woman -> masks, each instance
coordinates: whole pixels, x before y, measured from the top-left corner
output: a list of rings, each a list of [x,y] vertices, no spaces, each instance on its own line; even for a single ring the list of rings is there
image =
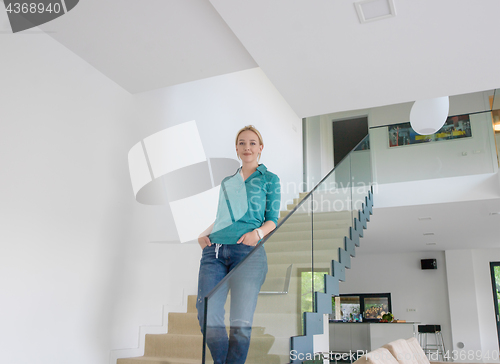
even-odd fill
[[[280,179],[263,165],[258,163],[264,146],[261,134],[254,126],[250,125],[241,129],[236,135],[236,153],[243,164],[234,175],[226,177],[221,184],[216,221],[197,239],[203,250],[200,264],[197,305],[198,317],[202,331],[204,327],[204,297],[239,263],[251,252],[261,239],[276,227],[279,215],[280,197]],[[206,333],[207,344],[215,364],[233,364],[245,362],[250,342],[251,328],[259,291],[267,272],[267,258],[262,245],[238,269],[218,290],[208,301]],[[230,331],[228,339],[224,321],[224,307],[229,289],[231,290]]]

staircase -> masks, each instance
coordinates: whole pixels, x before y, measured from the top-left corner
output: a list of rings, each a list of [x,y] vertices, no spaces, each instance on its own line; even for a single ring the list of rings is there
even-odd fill
[[[317,211],[313,213],[305,206],[296,210],[265,244],[268,261],[268,274],[262,287],[254,319],[254,325],[266,327],[266,332],[276,338],[270,353],[280,356],[280,363],[302,363],[290,359],[290,350],[296,350],[297,354],[313,353],[313,335],[323,333],[323,314],[332,313],[332,296],[339,295],[339,281],[345,281],[345,268],[350,268],[350,258],[355,255],[355,247],[359,246],[360,238],[372,211],[372,194],[370,190],[360,211]],[[303,291],[303,273],[313,271],[322,276],[322,282],[308,292]],[[307,308],[301,307],[300,297],[308,294],[314,301],[309,312],[304,312]],[[289,209],[293,208],[305,196],[301,195]],[[289,212],[282,212],[283,220]],[[322,200],[330,196],[323,194]],[[312,250],[311,236],[314,236]],[[288,280],[288,288],[283,284]],[[310,223],[313,215],[314,224]]]
[[[202,361],[202,347],[203,339],[197,317],[196,302],[197,296],[188,296],[188,304],[186,313],[174,313],[172,312],[168,314],[168,333],[164,334],[147,334],[145,340],[145,351],[144,356],[132,358],[117,359],[117,364],[200,364]],[[279,363],[276,357],[267,354],[269,350],[273,345],[274,341],[273,337],[264,333],[264,329],[260,327],[253,327],[252,338],[252,342],[249,351],[247,362],[255,364],[268,364]],[[210,356],[205,362],[213,362]]]
[[[373,206],[373,194],[370,189],[360,210],[354,211],[353,215],[352,225],[348,227],[348,232],[342,239],[332,238],[325,240],[314,238],[314,271],[319,270],[329,270],[329,273],[323,275],[324,280],[320,291],[313,289],[314,301],[312,312],[303,312],[303,333],[291,338],[290,345],[290,350],[298,354],[302,354],[304,358],[308,354],[313,354],[313,335],[322,334],[324,330],[323,321],[323,314],[332,314],[332,296],[339,296],[339,281],[345,281],[345,269],[350,267],[351,257],[355,257],[355,248],[360,246],[360,239],[363,235],[363,229],[367,229],[367,222],[369,221]],[[327,216],[336,215],[331,213],[325,213],[320,215],[322,220],[328,221]],[[290,360],[291,364],[302,363],[302,360]],[[346,227],[339,227],[334,230],[337,232],[343,231]]]
[[[263,240],[268,259],[268,273],[260,293],[254,317],[251,344],[246,363],[265,364],[303,363],[290,357],[291,350],[300,358],[314,353],[313,335],[323,334],[324,314],[332,313],[332,296],[339,295],[339,281],[345,281],[345,269],[350,267],[350,259],[355,256],[355,249],[359,245],[373,208],[373,195],[371,187],[371,177],[367,177],[366,169],[371,169],[369,154],[353,154],[354,150],[310,192],[301,194],[287,210],[281,212],[278,227]],[[168,334],[146,335],[144,357],[119,359],[116,364],[200,364],[203,359],[203,337],[200,331],[195,304],[196,296],[189,296],[187,313],[169,313]],[[205,363],[213,362],[207,347]],[[230,273],[225,283],[229,284],[234,274]],[[355,188],[356,184],[364,184],[361,188]],[[227,299],[226,313],[230,312]],[[226,316],[226,326],[229,330],[228,320]]]
[[[168,333],[164,334],[147,334],[145,341],[145,351],[144,356],[135,358],[118,359],[116,364],[197,364],[201,363],[202,357],[202,349],[203,337],[200,330],[197,318],[196,301],[197,296],[188,296],[187,313],[176,313],[172,312],[168,314]]]

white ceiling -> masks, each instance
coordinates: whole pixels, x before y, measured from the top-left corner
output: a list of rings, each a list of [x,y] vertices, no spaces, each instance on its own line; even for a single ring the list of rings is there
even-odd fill
[[[252,68],[258,66],[227,25],[207,0],[148,0],[139,2],[131,0],[87,0],[79,2],[77,6],[65,15],[41,26],[49,35],[131,93],[136,93]]]
[[[307,1],[267,0],[238,1],[230,0],[210,0],[217,10],[255,60],[299,116],[310,116],[345,110],[350,110],[411,101],[423,98],[459,94],[496,88],[500,83],[500,74],[496,60],[500,55],[500,49],[492,49],[493,38],[498,28],[497,15],[500,11],[500,2],[496,0],[473,1],[469,0],[395,0],[397,17],[363,24],[358,21],[353,0],[311,0]]]
[[[397,17],[361,24],[357,17],[353,0],[310,0],[306,1],[274,0],[149,0],[140,2],[129,0],[84,0],[64,16],[41,26],[50,35],[131,93],[145,91],[260,66],[269,78],[300,117],[406,102],[429,97],[461,94],[500,87],[500,74],[497,64],[500,48],[493,45],[500,5],[499,0],[439,0],[395,0]]]
[[[500,215],[489,215],[493,212],[500,212],[500,199],[496,199],[434,204],[385,208],[375,209],[361,242],[361,248],[356,250],[360,255],[384,252],[438,251],[457,249],[484,249],[500,247]],[[432,220],[418,220],[429,216]],[[434,233],[434,235],[423,235],[429,233]],[[432,242],[436,245],[426,245]]]
[[[64,16],[41,26],[49,35],[131,93],[137,93],[256,67],[260,67],[294,110],[301,117],[401,103],[429,97],[463,94],[500,87],[500,48],[494,45],[500,4],[499,0],[417,0],[395,0],[397,17],[364,24],[359,24],[353,0],[148,0],[139,2],[131,0],[84,0]],[[500,211],[500,199],[454,203],[377,209],[363,240],[364,252],[383,251],[436,250],[498,246],[500,216],[483,216],[485,211]],[[416,218],[425,213],[433,218],[427,226]],[[436,235],[433,239],[423,235],[431,226]],[[424,244],[432,240],[438,244],[432,247]]]

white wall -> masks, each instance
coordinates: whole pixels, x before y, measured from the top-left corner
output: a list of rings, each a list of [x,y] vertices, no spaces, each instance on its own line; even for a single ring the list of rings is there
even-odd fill
[[[283,186],[282,197],[282,206],[297,196],[302,176],[301,121],[291,110],[260,69],[254,69],[133,95],[134,111],[133,120],[127,125],[129,133],[133,136],[130,147],[144,138],[166,128],[192,120],[196,121],[206,156],[210,158],[219,157],[236,158],[234,139],[237,131],[245,125],[252,124],[258,128],[264,138],[264,147],[261,162],[280,177]],[[112,349],[123,349],[137,346],[138,325],[167,324],[161,320],[161,304],[176,308],[185,303],[181,299],[184,294],[196,294],[197,276],[200,252],[198,245],[178,245],[177,236],[169,207],[137,205],[136,219],[140,220],[142,242],[155,241],[147,249],[155,257],[149,257],[158,267],[156,275],[149,275],[151,292],[157,292],[155,296],[150,295],[144,298],[137,294],[145,289],[140,286],[122,290],[122,297],[116,311],[120,313],[114,321],[114,339]],[[141,354],[142,348],[135,352],[129,350],[113,353],[117,358]],[[136,314],[137,320],[128,320],[130,311]],[[141,274],[133,270],[130,276],[131,280]],[[160,288],[155,291],[154,286]]]
[[[1,196],[0,265],[1,306],[3,312],[0,361],[8,363],[105,363],[109,355],[111,326],[116,300],[116,287],[123,285],[123,262],[129,253],[127,246],[133,232],[133,202],[126,182],[127,172],[124,156],[127,150],[126,122],[131,96],[44,34],[28,34],[15,36],[1,36],[0,103]]]
[[[497,171],[494,139],[489,126],[489,114],[475,115],[471,117],[474,130],[473,134],[474,138],[463,140],[437,143],[423,146],[417,145],[394,148],[389,148],[387,130],[384,126],[408,121],[411,108],[414,103],[403,103],[367,109],[356,110],[329,114],[307,118],[306,127],[309,132],[306,137],[307,152],[310,156],[307,161],[309,167],[306,176],[309,181],[318,180],[333,168],[333,138],[331,129],[333,120],[341,120],[364,116],[368,116],[371,140],[373,171],[373,177],[376,183],[380,184],[395,183],[433,178],[445,178],[464,174],[465,170],[467,174],[492,173]],[[450,115],[455,115],[483,111],[489,109],[488,98],[492,92],[487,91],[469,94],[450,96]],[[462,152],[467,152],[467,156],[462,156]]]
[[[306,187],[306,191],[310,191],[324,176],[322,173],[322,145],[320,141],[321,139],[320,117],[315,117],[307,118],[305,125],[306,147],[306,169],[305,173],[307,186]]]
[[[379,127],[409,121],[409,114],[413,103],[403,103],[403,104],[384,106],[371,109],[369,114],[370,136],[374,169],[374,177],[378,184],[439,178],[487,173],[495,173],[497,169],[490,113],[479,114],[470,116],[472,132],[472,138],[431,143],[424,145],[413,145],[389,148],[387,128]],[[488,98],[491,93],[486,91],[450,97],[450,108],[449,115],[457,115],[484,111],[489,109],[489,103]]]
[[[258,128],[264,138],[264,148],[261,160],[269,169],[280,177],[282,184],[282,207],[297,197],[302,179],[302,145],[301,121],[291,110],[260,69],[253,69],[134,95],[135,116],[129,128],[136,138],[130,146],[159,130],[192,120],[196,121],[206,156],[236,158],[235,143],[236,132],[245,125],[252,124]],[[122,349],[136,345],[137,339],[133,339],[133,334],[137,335],[137,329],[132,330],[126,314],[134,309],[143,311],[142,316],[156,314],[156,322],[162,323],[160,319],[161,309],[154,310],[152,306],[164,303],[177,308],[184,289],[185,294],[196,294],[197,275],[200,249],[195,245],[165,247],[163,242],[177,240],[170,210],[166,207],[138,206],[143,235],[147,235],[146,241],[158,241],[154,245],[171,254],[168,262],[163,263],[164,268],[154,280],[155,284],[168,290],[169,294],[166,301],[155,298],[144,300],[136,295],[137,290],[126,290],[120,304],[120,321],[116,320],[114,349]],[[169,282],[178,278],[178,271],[188,276],[178,282]],[[130,356],[130,350],[123,355],[118,352],[117,357]],[[141,325],[151,325],[152,319],[145,321]]]
[[[128,150],[144,137],[169,126],[193,119],[197,120],[207,156],[234,157],[234,132],[245,124],[254,123],[262,131],[266,145],[262,161],[285,182],[301,183],[302,163],[300,121],[259,69],[228,75],[134,96],[129,94],[45,34],[27,33],[0,37],[1,58],[0,117],[0,191],[2,228],[0,232],[0,274],[2,321],[0,362],[9,363],[108,364],[111,350],[138,347],[139,325],[162,325],[162,306],[183,305],[184,294],[195,294],[200,251],[195,244],[150,243],[150,241],[175,241],[177,236],[171,214],[166,207],[143,206],[135,202],[130,182],[127,160]]]
[[[472,250],[450,250],[446,252],[447,273],[449,278],[448,285],[450,303],[450,313],[452,320],[452,331],[453,345],[452,350],[461,350],[456,344],[460,342],[464,344],[463,350],[467,351],[470,350],[481,350],[481,337],[479,327],[478,312],[474,274],[473,259]]]
[[[283,185],[282,202],[283,207],[297,197],[302,179],[302,122],[291,109],[260,69],[254,69],[211,78],[136,95],[135,100],[138,110],[138,123],[135,127],[137,131],[138,140],[164,128],[192,120],[196,120],[205,152],[208,157],[224,157],[237,159],[235,149],[235,137],[238,130],[248,124],[256,125],[263,137],[264,147],[260,161],[265,164],[269,170],[278,175]],[[148,125],[144,126],[139,120],[148,120]]]
[[[495,133],[495,139],[497,151],[497,159],[499,155],[500,157],[500,133]]]
[[[368,110],[369,112],[369,125],[371,128],[409,121],[409,115],[414,102],[404,103],[384,106],[363,110],[358,110],[356,114],[355,112],[331,114],[343,117],[347,114],[350,116],[362,115]],[[460,95],[450,96],[450,105],[449,114],[450,116],[471,113],[482,112],[490,109],[489,98],[492,94],[491,90],[490,91],[478,92]]]
[[[441,178],[445,178],[457,176],[489,173],[493,173],[497,171],[496,161],[493,157],[494,145],[490,113],[470,115],[472,133],[472,137],[461,139],[395,147],[389,147],[387,128],[370,128],[370,144],[373,158],[374,174],[375,180],[380,184]]]
[[[395,253],[363,255],[363,239],[361,239],[361,247],[356,249],[357,256],[351,259],[351,269],[346,270],[346,281],[340,284],[340,293],[391,293],[392,308],[395,318],[423,324],[441,324],[446,347],[451,347],[451,334],[448,295],[445,257],[443,252],[429,252]],[[438,270],[422,270],[420,266],[420,259],[437,259]],[[416,309],[408,313],[408,309]]]
[[[479,358],[475,355],[473,359],[466,361],[498,362],[498,354],[494,359],[495,353],[499,353],[499,345],[496,324],[492,286],[489,263],[493,261],[500,261],[500,249],[487,249],[479,250],[455,250],[446,252],[446,258],[448,273],[448,283],[450,302],[450,311],[452,322],[452,329],[453,349],[460,353],[457,343],[461,342],[464,344],[463,351],[467,356],[470,350],[479,351],[483,357]],[[486,357],[489,353],[490,358]]]
[[[404,103],[373,108],[335,113],[307,118],[307,128],[315,131],[320,123],[320,133],[308,133],[307,138],[308,152],[314,149],[314,155],[318,154],[318,148],[322,149],[316,163],[321,163],[324,171],[333,168],[333,139],[331,128],[331,121],[364,116],[368,116],[370,131],[370,140],[372,153],[373,173],[374,180],[380,184],[440,178],[496,172],[498,168],[496,158],[495,143],[491,125],[491,115],[487,113],[475,115],[471,115],[472,133],[474,137],[457,140],[445,141],[423,145],[414,145],[389,148],[387,130],[385,126],[409,121],[409,115],[413,103]],[[488,98],[492,92],[486,91],[462,95],[450,96],[450,115],[457,115],[484,111],[489,109],[489,103]],[[317,174],[317,168],[310,171]],[[466,156],[462,155],[465,151]]]
[[[391,293],[393,312],[397,318],[429,324],[441,324],[447,350],[454,351],[460,359],[460,349],[456,346],[458,342],[464,343],[464,354],[468,356],[470,350],[474,350],[473,359],[457,360],[472,362],[499,362],[492,357],[498,358],[499,345],[495,319],[494,305],[489,262],[500,261],[500,249],[448,250],[444,252],[424,252],[363,255],[363,239],[361,239],[361,247],[357,249],[357,256],[351,260],[351,269],[346,270],[346,282],[340,284],[341,293]],[[436,258],[438,270],[420,270],[420,259]],[[415,308],[416,312],[407,312],[407,308]]]

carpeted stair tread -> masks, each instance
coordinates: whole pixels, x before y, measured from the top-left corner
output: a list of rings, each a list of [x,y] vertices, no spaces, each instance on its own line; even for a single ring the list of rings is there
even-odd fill
[[[187,313],[197,313],[196,304],[197,296],[195,295],[190,295],[188,296]]]
[[[348,229],[351,225],[349,218],[341,221],[336,220],[334,221],[318,221],[314,220],[314,230],[329,229]],[[311,231],[311,218],[309,221],[297,222],[291,222],[291,223],[287,220],[274,235],[279,235],[283,232],[300,231]]]
[[[167,357],[153,357],[144,356],[140,357],[122,359],[118,359],[116,364],[201,364],[201,359],[198,360],[194,359],[177,358]]]
[[[274,253],[276,252],[282,254],[301,252],[306,256],[311,256],[311,249],[312,245],[311,238],[307,239],[301,239],[299,235],[296,239],[291,238],[286,241],[276,241],[265,243],[265,249],[267,254]],[[325,238],[317,237],[315,233],[314,244],[314,251],[328,249],[333,251],[339,247],[344,247],[344,238]],[[268,264],[273,264],[274,262],[269,260],[269,255],[268,257]]]
[[[202,352],[202,347],[203,337],[200,333],[195,335],[165,334],[146,334],[145,356],[150,357],[172,357],[186,359],[201,360]],[[249,353],[249,358],[262,353],[267,353],[271,347],[274,341],[274,337],[263,333],[263,328],[255,328],[254,336],[252,334],[252,341]]]
[[[147,334],[145,342],[145,356],[158,357],[172,357],[190,359],[196,359],[201,360],[202,354],[202,349],[203,337],[201,333],[194,335],[163,334]]]
[[[173,334],[184,334],[201,335],[201,332],[198,319],[196,312],[179,313],[175,312],[170,312],[168,315],[168,333]]]
[[[303,263],[307,263],[311,261],[311,255],[304,254],[304,251],[297,251],[295,252],[289,252],[285,253],[275,252],[267,253],[268,260],[269,264],[278,263],[276,264],[287,263],[294,264]],[[327,263],[327,267],[334,260],[338,261],[338,247],[332,246],[332,249],[326,250],[321,249],[321,250],[314,249],[314,261],[315,267],[319,263]]]
[[[304,222],[311,221],[311,217],[315,221],[330,221],[343,222],[352,220],[351,211],[330,211],[322,212],[314,211],[313,217],[311,215],[311,211],[305,210],[307,211],[296,211],[293,215],[288,218],[286,223],[295,222]],[[280,222],[281,218],[285,217],[290,212],[280,211],[280,218],[278,221]]]
[[[177,358],[165,357],[161,358],[157,357],[150,357],[142,356],[144,357],[139,357],[122,359],[118,359],[117,364],[201,364],[201,360],[196,360]],[[248,364],[279,364],[283,361],[276,355],[266,355],[268,356],[257,358],[253,361],[250,357],[246,362]],[[208,364],[214,362],[211,360],[207,360],[206,363]]]
[[[348,232],[348,227],[334,228],[318,228],[316,223],[312,229],[310,224],[307,229],[300,231],[285,231],[279,232],[279,231],[272,235],[270,239],[266,243],[266,247],[271,244],[275,241],[287,241],[291,239],[300,240],[305,239],[310,241],[311,237],[311,233],[313,233],[315,238],[326,239],[343,239]]]

